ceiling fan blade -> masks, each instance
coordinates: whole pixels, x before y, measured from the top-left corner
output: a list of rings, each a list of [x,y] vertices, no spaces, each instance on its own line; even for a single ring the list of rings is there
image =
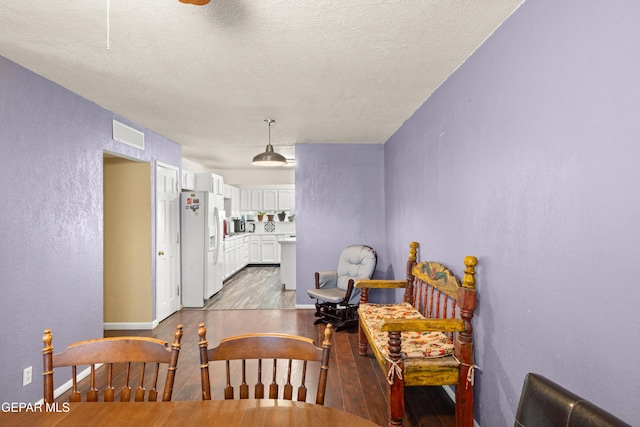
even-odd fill
[[[211,1],[209,0],[179,0],[181,3],[197,5],[205,5],[209,3]]]

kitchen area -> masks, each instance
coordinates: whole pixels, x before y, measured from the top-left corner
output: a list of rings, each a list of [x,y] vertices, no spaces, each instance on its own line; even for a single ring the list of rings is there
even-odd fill
[[[186,230],[189,215],[194,211],[193,201],[203,199],[216,200],[215,213],[214,207],[208,208],[208,214],[202,213],[201,217],[207,217],[201,227],[201,234],[194,236],[182,233],[182,269],[183,307],[205,307],[206,302],[222,289],[223,283],[228,281],[248,266],[280,267],[279,285],[281,290],[295,290],[295,244],[296,240],[295,207],[295,186],[290,184],[270,185],[248,185],[234,186],[225,184],[222,176],[211,173],[192,173],[182,170],[182,227]]]

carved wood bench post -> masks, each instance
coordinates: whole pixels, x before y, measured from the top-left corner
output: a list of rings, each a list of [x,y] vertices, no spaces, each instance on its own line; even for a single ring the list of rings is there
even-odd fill
[[[413,304],[414,296],[414,288],[413,284],[414,280],[414,276],[412,272],[415,265],[417,261],[417,249],[419,245],[418,242],[410,242],[410,250],[406,268],[407,287],[404,294],[404,302],[411,304]]]
[[[390,362],[388,362],[388,369],[389,395],[388,399],[389,405],[389,426],[401,426],[404,413],[404,378],[402,374],[404,370],[403,361],[401,355],[401,332],[397,331],[389,331],[389,336],[388,345]]]
[[[473,376],[474,374],[472,320],[473,314],[476,307],[475,268],[478,262],[476,258],[472,256],[467,256],[464,261],[466,267],[463,280],[462,285],[458,291],[458,298],[460,306],[460,315],[465,325],[465,331],[459,332],[455,347],[455,352],[456,356],[461,363],[458,385],[456,388],[456,426],[467,427],[473,427],[473,411],[468,408],[473,408]]]
[[[367,349],[368,343],[366,335],[361,324],[360,319],[358,320],[359,342],[359,346],[358,351],[360,356],[367,356]],[[369,289],[367,288],[362,288],[360,296],[360,305],[363,306],[368,303],[368,299]]]

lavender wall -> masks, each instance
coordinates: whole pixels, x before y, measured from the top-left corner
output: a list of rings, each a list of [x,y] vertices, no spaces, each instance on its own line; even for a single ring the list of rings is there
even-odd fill
[[[142,151],[111,140],[111,119],[115,118],[144,131],[143,127],[137,126],[0,56],[0,182],[2,186],[0,201],[0,283],[2,287],[0,302],[0,355],[0,402],[36,401],[42,397],[42,335],[45,328],[53,329],[55,349],[62,349],[70,342],[103,336],[103,187],[102,162],[104,150],[149,162],[160,161],[180,167],[181,157],[180,146],[146,130],[146,150]],[[22,369],[33,365],[33,383],[22,388]],[[152,169],[152,204],[154,183],[154,163]]]
[[[314,287],[314,274],[317,270],[336,270],[340,253],[346,246],[354,244],[365,244],[374,248],[378,255],[376,277],[385,277],[387,265],[384,234],[384,199],[383,146],[372,144],[298,144],[296,148],[296,231],[297,236],[296,259],[297,304],[308,305],[314,302],[307,294],[307,290]]]
[[[640,425],[640,412],[637,407],[640,355],[640,288],[633,277],[640,258],[637,243],[640,239],[640,169],[637,162],[640,157],[640,86],[637,74],[640,67],[640,3],[632,0],[615,2],[535,0],[526,2],[385,144],[385,187],[387,210],[387,239],[391,263],[397,273],[404,264],[409,240],[421,242],[421,258],[442,261],[461,273],[465,254],[479,256],[478,280],[479,304],[475,320],[476,360],[481,369],[476,378],[476,419],[483,427],[512,425],[525,373],[539,372],[633,424]],[[405,223],[420,225],[407,230]]]

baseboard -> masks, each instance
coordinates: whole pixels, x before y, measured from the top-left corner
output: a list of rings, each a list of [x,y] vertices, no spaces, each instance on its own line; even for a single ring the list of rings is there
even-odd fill
[[[104,330],[151,330],[158,326],[159,322],[155,320],[151,322],[106,322],[102,325]]]
[[[455,393],[452,387],[453,386],[447,385],[441,386],[452,401],[455,405]],[[480,427],[476,420],[474,418],[474,427]]]
[[[54,399],[58,398],[61,395],[73,387],[73,382],[71,377],[69,380],[54,390]],[[80,372],[77,376],[77,382],[79,382],[86,377],[91,373],[91,367],[87,367],[87,368]],[[40,405],[44,404],[44,399],[42,398],[35,403]],[[94,365],[96,370],[103,365],[102,363]]]
[[[315,304],[296,304],[295,307],[295,309],[311,309],[315,310]]]

